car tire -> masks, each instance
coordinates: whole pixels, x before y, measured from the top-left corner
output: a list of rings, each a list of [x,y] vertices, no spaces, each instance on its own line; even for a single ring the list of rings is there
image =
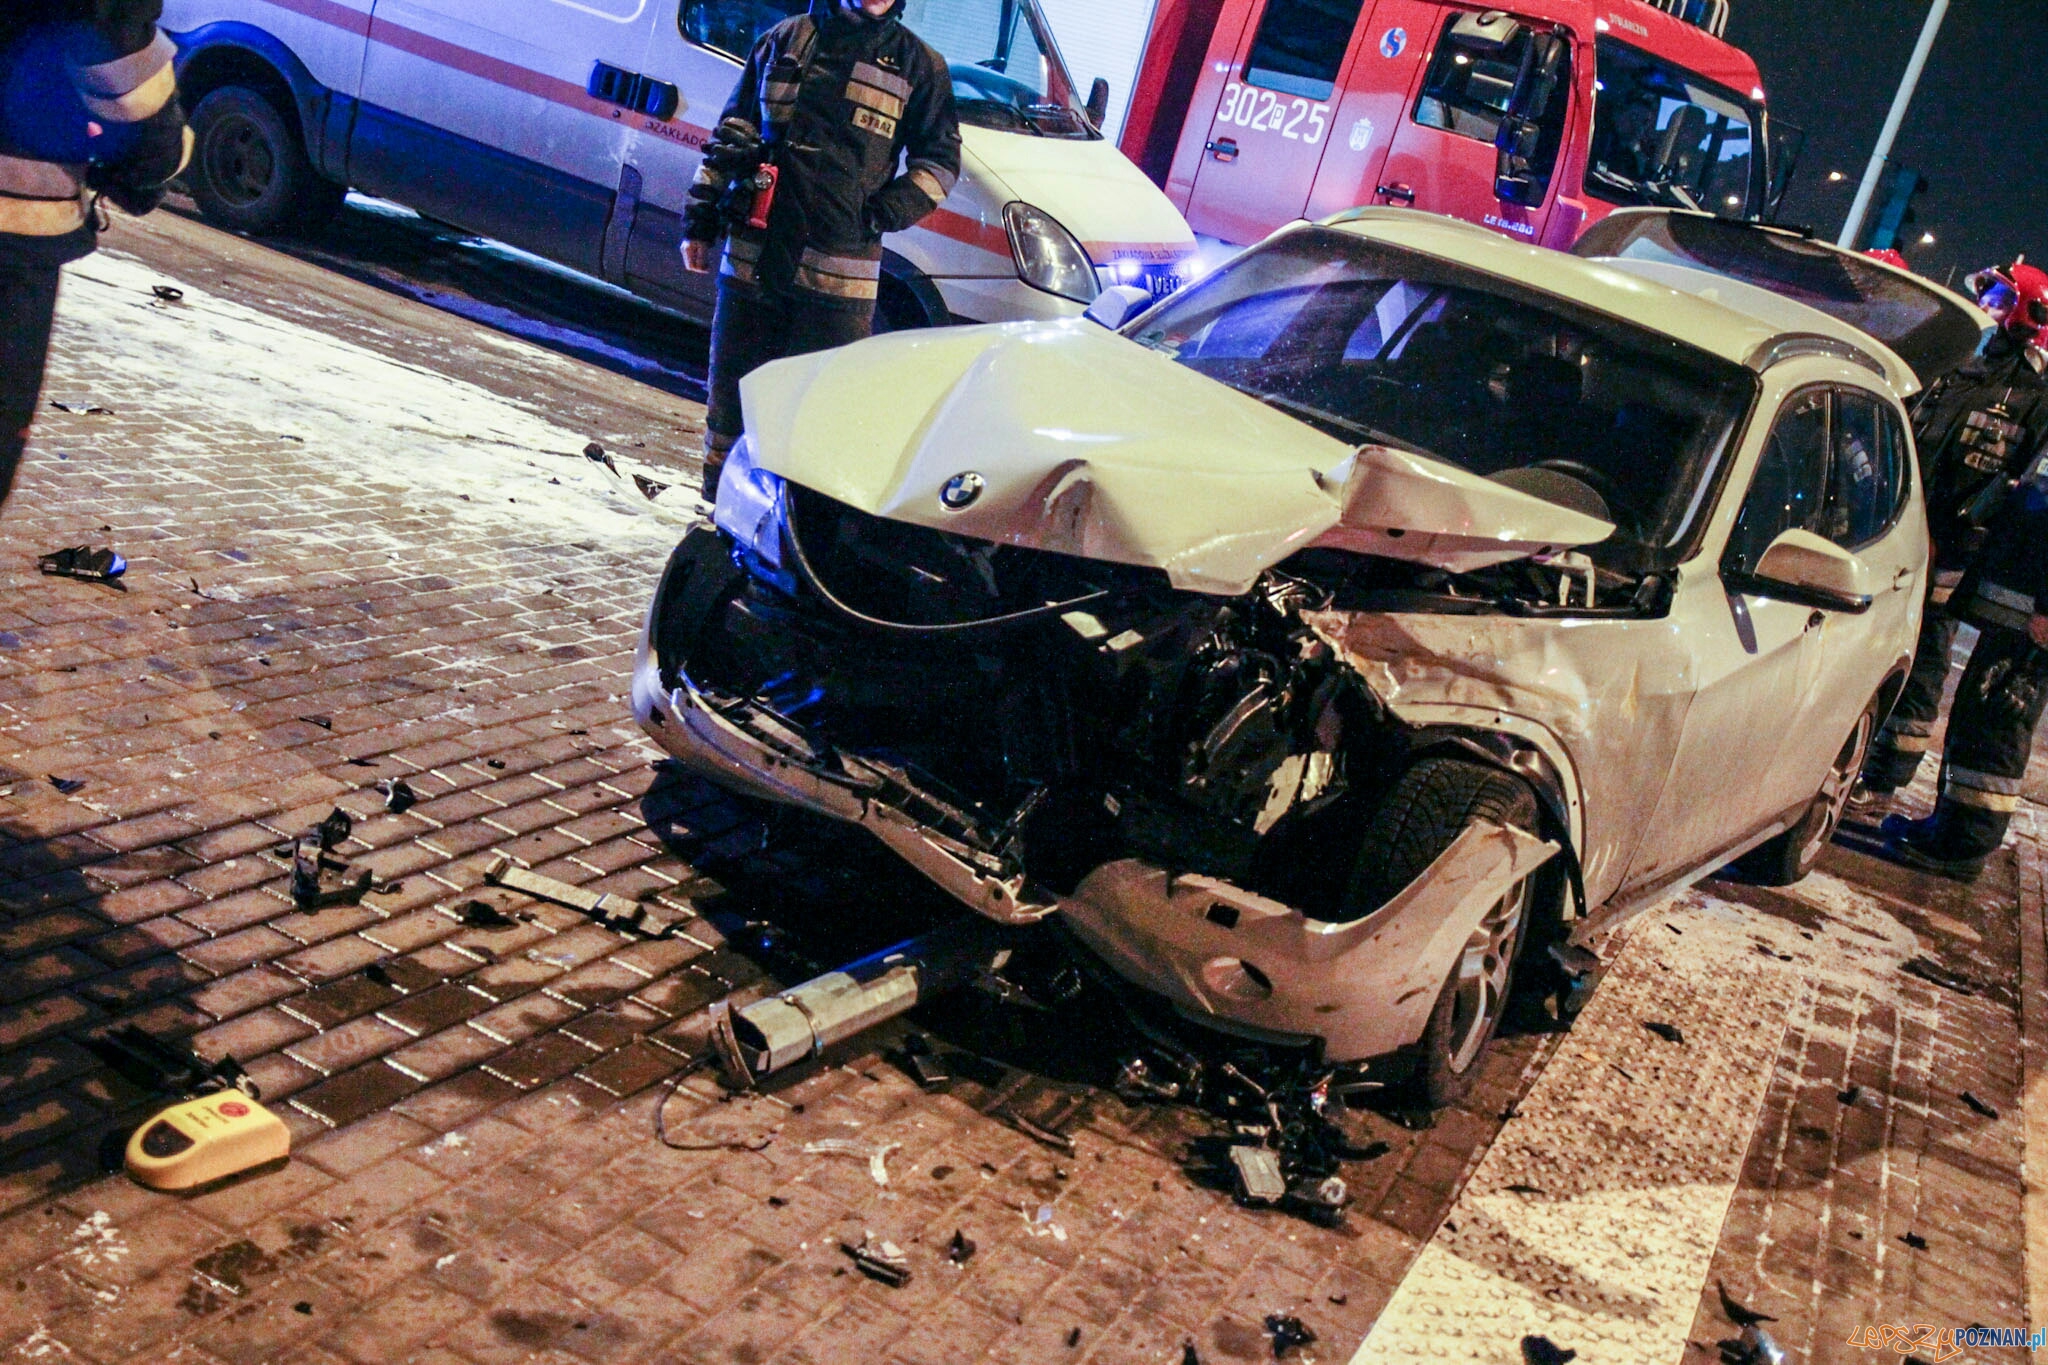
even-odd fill
[[[318,175],[292,122],[263,94],[243,86],[223,86],[205,95],[193,111],[194,152],[185,179],[202,214],[218,226],[259,236],[316,228],[333,217],[343,202],[347,189]]]
[[[1744,881],[1767,886],[1784,886],[1796,883],[1810,873],[1836,832],[1851,792],[1862,769],[1878,724],[1879,703],[1874,700],[1859,718],[1830,767],[1829,772],[1803,817],[1791,827],[1745,854],[1733,864],[1736,872]]]
[[[880,281],[873,330],[876,335],[929,328],[946,324],[951,319],[934,315],[934,305],[942,314],[944,306],[927,281],[920,281],[922,287],[889,271],[885,271]]]
[[[1346,917],[1361,917],[1403,889],[1476,821],[1485,820],[1532,831],[1538,827],[1538,804],[1529,786],[1498,768],[1457,758],[1427,757],[1410,767],[1384,799],[1369,824],[1345,897]],[[1436,1001],[1416,1051],[1418,1064],[1410,1083],[1413,1104],[1437,1110],[1459,1101],[1471,1088],[1486,1048],[1506,1011],[1516,961],[1534,915],[1539,874],[1534,874],[1513,886],[1488,913],[1455,962]]]

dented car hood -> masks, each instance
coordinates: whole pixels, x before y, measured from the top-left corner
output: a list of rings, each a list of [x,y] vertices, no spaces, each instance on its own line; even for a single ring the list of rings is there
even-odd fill
[[[772,364],[751,374],[741,388],[755,466],[873,515],[996,542],[1163,570],[1176,588],[1231,596],[1248,591],[1260,572],[1317,543],[1462,571],[1602,540],[1613,526],[1432,459],[1382,446],[1351,446],[1089,321],[1070,320],[901,333]]]

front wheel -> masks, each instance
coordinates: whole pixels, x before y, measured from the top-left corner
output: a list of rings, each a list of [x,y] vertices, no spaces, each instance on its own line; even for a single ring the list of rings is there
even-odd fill
[[[1345,897],[1347,913],[1366,914],[1400,891],[1441,855],[1471,824],[1483,820],[1534,832],[1539,822],[1535,795],[1523,782],[1497,768],[1460,759],[1435,757],[1422,760],[1406,771],[1375,812]],[[1439,994],[1418,1046],[1419,1063],[1412,1082],[1415,1102],[1427,1110],[1447,1107],[1465,1096],[1475,1080],[1479,1063],[1505,1012],[1517,958],[1535,909],[1537,873],[1511,886],[1485,914],[1461,949]]]
[[[186,178],[202,215],[220,226],[258,236],[317,227],[338,211],[347,191],[318,174],[290,121],[265,95],[244,86],[225,86],[208,93],[193,110],[194,153]]]
[[[1843,744],[1805,814],[1794,825],[1736,860],[1735,869],[1744,880],[1767,886],[1793,885],[1810,873],[1834,835],[1863,766],[1877,726],[1878,704],[1875,699],[1859,718]]]

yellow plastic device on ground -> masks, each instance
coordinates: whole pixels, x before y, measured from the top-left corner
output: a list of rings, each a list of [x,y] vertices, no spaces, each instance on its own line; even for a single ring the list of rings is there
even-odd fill
[[[141,1126],[128,1141],[125,1158],[127,1172],[140,1183],[154,1189],[170,1191],[190,1189],[289,1156],[291,1134],[284,1122],[240,1089],[229,1088],[178,1102]]]

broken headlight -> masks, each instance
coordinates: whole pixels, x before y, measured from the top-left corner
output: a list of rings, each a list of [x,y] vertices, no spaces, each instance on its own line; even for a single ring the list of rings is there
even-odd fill
[[[780,477],[757,466],[750,434],[736,444],[721,475],[713,518],[714,524],[732,538],[740,564],[755,576],[794,596],[797,583],[783,562],[783,528],[786,518],[787,487]]]
[[[1049,213],[1020,201],[1009,203],[1003,213],[1020,279],[1034,287],[1085,305],[1094,301],[1101,289],[1092,263],[1076,238]]]

